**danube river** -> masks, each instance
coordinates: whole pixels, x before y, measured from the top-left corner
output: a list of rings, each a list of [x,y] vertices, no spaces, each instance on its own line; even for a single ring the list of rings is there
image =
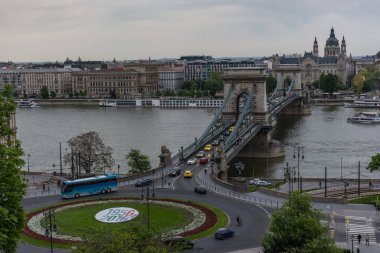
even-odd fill
[[[62,156],[66,153],[67,141],[71,138],[88,131],[97,131],[103,139],[105,144],[113,148],[113,156],[116,162],[115,169],[120,163],[120,173],[128,171],[125,156],[132,149],[138,149],[143,153],[148,155],[153,166],[157,166],[159,161],[158,157],[162,145],[167,146],[173,154],[177,153],[181,146],[185,147],[194,141],[194,137],[199,137],[211,121],[215,110],[197,109],[117,108],[79,107],[42,107],[31,109],[18,109],[16,115],[18,135],[25,153],[25,169],[27,169],[27,154],[30,154],[29,161],[29,167],[31,171],[59,171],[59,142],[62,142]],[[300,155],[304,154],[304,160],[300,159],[300,171],[302,177],[324,177],[324,167],[328,166],[328,177],[357,177],[358,160],[361,162],[362,178],[368,178],[366,168],[373,154],[380,152],[379,137],[380,125],[362,125],[347,123],[346,119],[359,110],[340,106],[325,107],[318,106],[312,108],[312,114],[307,116],[279,116],[273,137],[286,145],[286,157],[275,159],[239,159],[247,165],[243,174],[250,175],[254,172],[255,176],[263,177],[267,176],[282,178],[283,168],[287,161],[290,167],[298,167],[297,160],[293,158],[294,150],[293,146],[298,145],[303,147]],[[375,177],[380,177],[374,172]]]

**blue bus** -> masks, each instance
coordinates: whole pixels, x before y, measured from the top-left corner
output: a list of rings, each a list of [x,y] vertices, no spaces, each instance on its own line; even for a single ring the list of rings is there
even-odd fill
[[[61,196],[64,198],[77,198],[81,196],[91,195],[96,194],[103,194],[108,193],[112,191],[116,191],[118,188],[117,175],[113,174],[104,175],[93,177],[80,179],[64,181],[61,186]]]

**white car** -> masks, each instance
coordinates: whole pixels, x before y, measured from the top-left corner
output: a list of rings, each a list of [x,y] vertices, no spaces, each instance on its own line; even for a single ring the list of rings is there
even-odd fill
[[[197,163],[197,159],[195,158],[191,158],[193,159],[189,159],[187,162],[188,165],[193,165]]]
[[[250,179],[249,184],[253,185],[251,184],[258,186],[267,186],[272,184],[268,182],[263,180],[258,179],[254,179],[252,180],[251,181]]]

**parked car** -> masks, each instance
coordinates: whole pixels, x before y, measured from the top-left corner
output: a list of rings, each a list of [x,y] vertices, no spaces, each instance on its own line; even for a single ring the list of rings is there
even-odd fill
[[[171,177],[174,177],[180,175],[181,173],[181,168],[179,167],[174,167],[169,170],[169,174],[167,174]]]
[[[190,240],[188,240],[181,236],[171,236],[173,237],[165,238],[163,242],[171,248],[179,250],[187,249],[191,249],[194,247],[194,243]]]
[[[197,159],[195,158],[191,158],[193,159],[189,159],[187,162],[188,165],[193,165],[197,163]]]
[[[215,140],[210,144],[213,146],[218,146],[219,144],[219,140],[215,139],[217,140]]]
[[[224,136],[226,136],[226,137],[230,135],[230,132],[228,130],[224,132]]]
[[[228,131],[231,132],[235,129],[235,126],[231,126]]]
[[[202,186],[197,186],[194,188],[194,192],[200,194],[206,194],[207,192],[206,188]]]
[[[147,178],[143,179],[139,179],[135,184],[136,187],[141,187],[145,186],[150,185],[154,182],[153,181],[151,178]]]
[[[211,151],[212,149],[212,145],[211,144],[207,144],[204,148],[204,151]]]
[[[204,151],[199,151],[196,156],[197,158],[201,158],[205,156],[206,154],[206,152]]]
[[[218,140],[220,141],[224,141],[224,135],[220,135]]]
[[[220,228],[216,231],[215,235],[215,239],[223,240],[227,238],[235,236],[234,235],[234,231],[233,231],[228,228]]]
[[[251,180],[250,179],[249,184],[259,186],[267,186],[272,184],[268,182],[263,180],[257,179],[252,179],[254,180]]]
[[[186,170],[184,173],[184,178],[191,178],[192,176],[192,172],[190,170]]]
[[[204,157],[199,160],[199,164],[207,164],[209,160],[207,157]]]

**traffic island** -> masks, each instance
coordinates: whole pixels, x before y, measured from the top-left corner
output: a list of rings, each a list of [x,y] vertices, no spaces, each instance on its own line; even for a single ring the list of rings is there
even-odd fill
[[[111,231],[120,230],[128,223],[140,222],[142,224],[148,224],[151,228],[165,236],[179,235],[194,238],[200,238],[208,236],[218,228],[227,224],[228,219],[223,211],[203,204],[170,199],[155,199],[149,201],[150,213],[147,208],[148,203],[135,198],[111,198],[109,199],[76,201],[48,207],[27,214],[26,222],[24,228],[24,235],[23,240],[29,243],[41,246],[48,246],[51,239],[55,246],[64,248],[68,248],[83,241],[84,236],[92,231],[106,229]],[[55,216],[52,219],[56,228],[51,234],[45,233],[49,228],[45,214],[54,209]],[[111,222],[116,219],[121,219],[134,214],[138,213],[138,215],[132,219],[119,222]],[[123,213],[128,215],[106,215],[117,212],[120,214],[120,208],[128,208],[135,211],[123,211]],[[102,219],[108,219],[110,222],[101,222],[96,218],[100,212],[104,212]]]

